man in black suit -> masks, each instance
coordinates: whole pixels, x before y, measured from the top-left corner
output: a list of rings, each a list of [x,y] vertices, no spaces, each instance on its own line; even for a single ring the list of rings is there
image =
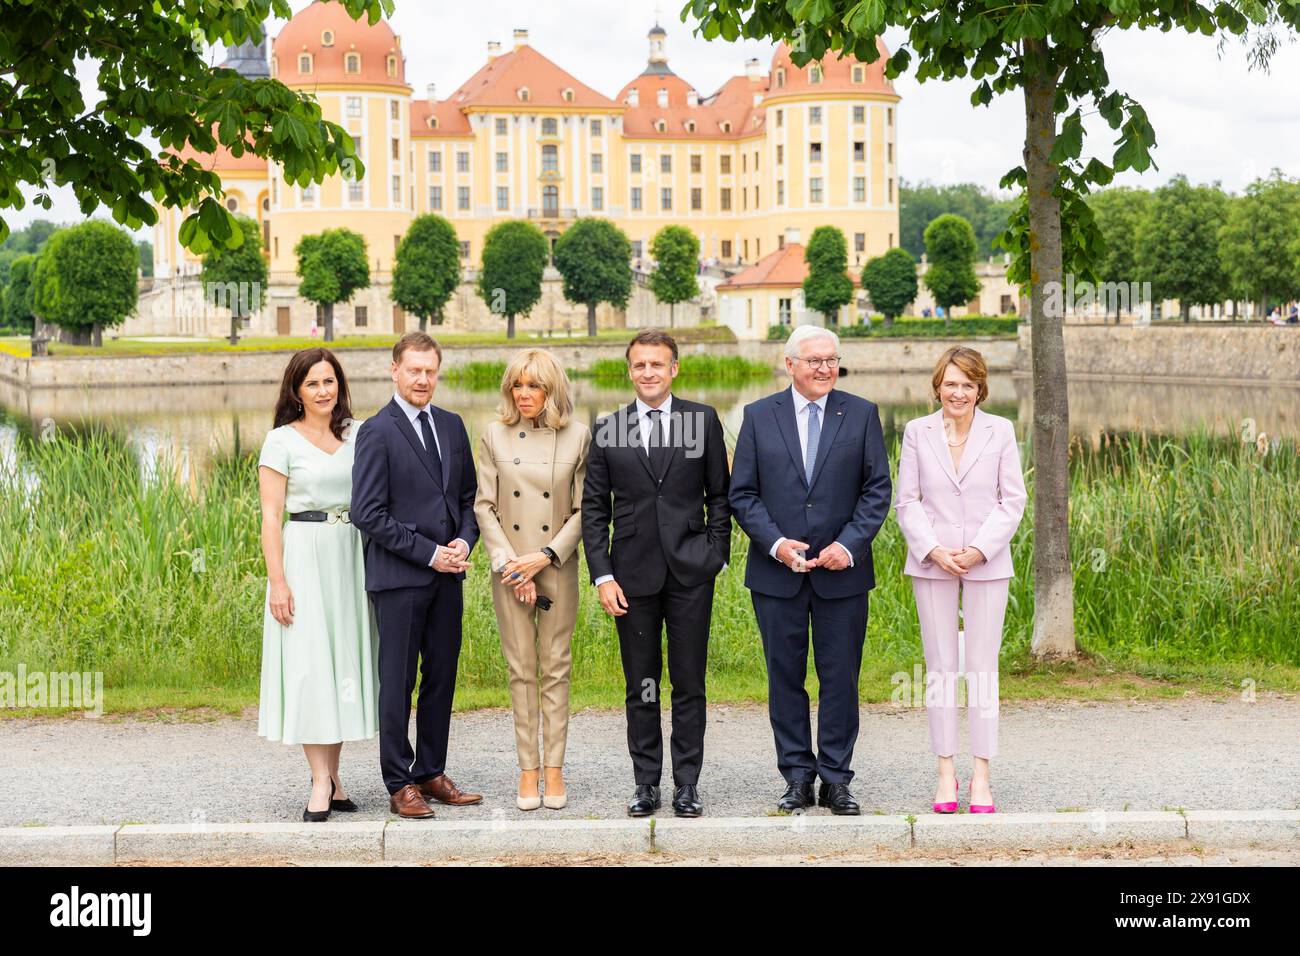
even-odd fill
[[[455,806],[481,802],[481,795],[461,792],[445,773],[450,718],[462,632],[462,581],[478,531],[473,509],[478,482],[464,424],[458,415],[431,405],[443,353],[437,343],[424,332],[403,335],[393,349],[392,375],[397,391],[391,401],[357,430],[350,518],[364,536],[366,588],[375,609],[379,632],[379,712],[381,768],[390,797],[390,810],[403,818],[424,819],[434,816],[429,799]],[[408,737],[411,697],[419,671],[415,752]]]
[[[842,816],[861,812],[850,791],[852,754],[858,731],[858,682],[867,620],[868,592],[874,585],[871,545],[888,512],[892,488],[878,409],[873,403],[833,388],[839,372],[838,336],[823,328],[802,326],[790,334],[785,361],[793,386],[746,407],[734,454],[730,501],[738,522],[751,541],[745,573],[760,630],[769,677],[769,709],[780,771],[788,786],[777,807],[791,812],[813,805],[812,780],[822,778],[816,802]],[[810,623],[819,690],[817,754],[812,749],[808,695],[805,690]]]
[[[706,714],[705,674],[714,580],[728,561],[731,529],[726,452],[720,420],[712,407],[671,396],[671,384],[678,371],[678,348],[671,335],[653,329],[637,333],[625,353],[637,397],[633,403],[597,422],[589,454],[582,509],[584,551],[603,608],[615,619],[625,676],[628,739],[636,787],[627,811],[633,816],[647,816],[659,808],[663,750],[659,703],[662,674],[661,632],[666,625],[672,709],[671,755],[675,788],[672,807],[678,816],[699,816],[703,809],[697,787],[702,761]]]

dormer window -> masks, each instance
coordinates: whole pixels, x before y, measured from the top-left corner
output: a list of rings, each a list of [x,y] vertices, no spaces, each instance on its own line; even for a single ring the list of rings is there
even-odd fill
[[[333,47],[335,40],[334,32],[331,30],[324,30],[321,35],[321,44],[325,47]]]
[[[309,74],[312,72],[313,60],[311,53],[301,53],[298,58],[298,74]]]
[[[696,123],[693,119],[691,120],[687,120],[684,125],[687,132],[693,133],[696,132]]]
[[[785,71],[784,67],[778,67],[775,72],[775,86],[782,89],[785,85]]]
[[[520,101],[527,102],[530,100],[530,92],[527,86],[517,89],[517,95]]]
[[[864,82],[865,70],[863,66],[859,65],[852,66],[852,83],[859,84]]]
[[[723,133],[731,133],[732,125],[730,121],[722,121],[720,124],[720,128]]]
[[[571,88],[565,88],[562,92],[562,97],[564,101],[570,103],[574,102],[575,96],[574,90]]]
[[[398,73],[398,58],[394,55],[391,54],[387,56],[386,67],[387,76],[391,78],[397,77]]]
[[[361,57],[359,53],[351,52],[345,55],[345,73],[350,74],[360,74],[361,70]]]
[[[438,119],[434,116],[430,116],[428,119],[427,124],[430,129],[437,129],[439,124],[438,123]]]
[[[662,119],[657,119],[654,124],[656,131],[661,133],[666,132],[666,122]]]
[[[814,64],[809,67],[808,79],[810,84],[821,84],[823,75],[822,67],[818,64]]]

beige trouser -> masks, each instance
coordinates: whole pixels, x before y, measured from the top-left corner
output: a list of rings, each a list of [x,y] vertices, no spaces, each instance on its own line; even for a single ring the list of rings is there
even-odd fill
[[[564,567],[546,567],[535,578],[538,594],[550,597],[553,603],[547,612],[519,602],[511,588],[502,584],[499,575],[494,575],[493,597],[503,650],[509,668],[509,685],[513,709],[519,769],[531,770],[539,768],[538,728],[540,708],[546,767],[562,767],[564,760],[569,712],[569,692],[571,661],[570,644],[577,614],[577,559],[571,559]]]

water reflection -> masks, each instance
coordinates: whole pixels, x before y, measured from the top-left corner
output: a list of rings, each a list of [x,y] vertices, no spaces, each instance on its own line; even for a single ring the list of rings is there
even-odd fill
[[[277,384],[28,390],[0,382],[0,415],[10,422],[0,426],[0,464],[13,460],[14,426],[34,435],[53,425],[65,430],[104,426],[119,433],[135,448],[144,478],[152,478],[163,459],[190,484],[209,470],[215,454],[256,452],[272,424],[272,411],[278,392]],[[1097,443],[1101,435],[1117,432],[1175,436],[1204,429],[1224,437],[1263,433],[1292,440],[1300,435],[1300,389],[1291,388],[1075,381],[1070,384],[1071,433]],[[840,387],[878,403],[887,442],[892,440],[911,418],[931,411],[928,376],[917,374],[845,376]],[[682,380],[677,394],[718,407],[730,443],[738,432],[745,405],[785,385],[784,378],[742,385],[708,385]],[[1022,438],[1032,423],[1032,390],[1030,380],[1003,373],[992,377],[987,410],[1013,419]],[[495,391],[478,391],[442,384],[437,391],[437,403],[464,416],[472,438],[494,416],[499,397]],[[631,400],[633,390],[585,381],[574,382],[577,416],[591,426],[599,416]],[[387,403],[392,394],[391,382],[367,381],[352,384],[354,413],[367,418]]]

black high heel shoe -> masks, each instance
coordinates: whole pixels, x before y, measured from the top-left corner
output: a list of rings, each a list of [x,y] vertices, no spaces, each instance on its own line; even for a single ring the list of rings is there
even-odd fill
[[[315,811],[305,808],[303,812],[303,822],[314,823],[324,822],[329,819],[331,812],[333,800],[331,799],[331,809],[327,809],[322,811]],[[331,798],[334,790],[333,781],[332,783]]]
[[[336,786],[332,779],[331,784],[331,810],[341,812],[356,812],[360,809],[349,797],[342,800],[337,800],[333,799],[333,795],[336,791]]]

